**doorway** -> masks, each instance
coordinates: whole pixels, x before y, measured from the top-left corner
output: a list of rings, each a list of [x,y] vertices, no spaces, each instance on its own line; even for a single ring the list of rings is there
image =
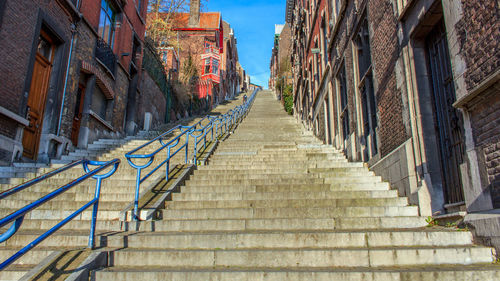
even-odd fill
[[[52,67],[55,54],[55,47],[54,40],[45,32],[41,30],[38,41],[34,64],[30,89],[27,104],[27,117],[29,121],[29,126],[25,128],[23,136],[23,156],[31,159],[36,160],[41,136],[44,112]]]
[[[464,202],[463,190],[460,170],[460,166],[464,161],[464,133],[462,115],[452,106],[456,99],[455,91],[450,59],[448,51],[448,46],[444,21],[441,19],[426,37],[426,44],[432,91],[434,112],[434,122],[438,144],[444,190],[445,202],[447,205],[460,204]]]
[[[83,117],[83,110],[85,94],[85,85],[81,83],[79,83],[75,107],[71,133],[71,140],[74,146],[78,146],[78,139],[80,130],[82,115]]]

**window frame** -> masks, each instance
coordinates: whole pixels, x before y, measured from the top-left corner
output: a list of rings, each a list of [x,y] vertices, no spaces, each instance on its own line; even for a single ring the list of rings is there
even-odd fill
[[[98,34],[101,38],[103,40],[113,49],[115,36],[115,32],[117,15],[118,14],[116,8],[111,4],[109,0],[101,0],[100,11],[99,23],[98,28]],[[108,38],[106,38],[106,24],[109,20],[109,31]],[[107,13],[111,11],[111,15]]]

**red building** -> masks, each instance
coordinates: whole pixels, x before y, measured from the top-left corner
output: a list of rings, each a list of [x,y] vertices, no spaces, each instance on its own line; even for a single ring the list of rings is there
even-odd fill
[[[194,81],[196,88],[198,98],[205,99],[210,106],[214,104],[215,98],[218,94],[221,77],[221,72],[220,67],[223,50],[223,39],[224,29],[221,14],[217,12],[207,13],[200,13],[200,1],[191,1],[190,13],[180,13],[176,15],[174,31],[177,31],[179,36],[180,50],[179,56],[181,69],[180,74],[181,76],[185,75],[183,67],[189,59],[196,65],[198,81]],[[189,77],[188,80],[196,79],[196,77]]]

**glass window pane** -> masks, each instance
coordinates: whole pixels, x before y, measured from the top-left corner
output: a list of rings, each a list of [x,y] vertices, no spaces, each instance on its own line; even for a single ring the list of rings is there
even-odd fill
[[[52,44],[44,38],[41,36],[40,35],[37,49],[38,53],[39,53],[48,60],[50,61],[51,60],[52,50]]]
[[[110,26],[108,21],[107,19],[104,27],[103,38],[109,45],[110,41],[109,39],[110,35]]]
[[[93,93],[92,98],[92,102],[91,107],[92,111],[98,115],[100,117],[105,120],[106,116],[106,113],[107,101],[104,95],[101,90],[98,86],[96,86]]]
[[[105,14],[101,11],[100,21],[99,24],[98,31],[98,35],[102,37],[103,39],[104,37],[104,27],[106,19]]]

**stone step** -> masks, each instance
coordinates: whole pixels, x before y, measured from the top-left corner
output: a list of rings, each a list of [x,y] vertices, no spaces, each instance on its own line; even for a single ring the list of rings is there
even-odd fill
[[[360,183],[347,183],[325,184],[314,184],[310,183],[302,184],[293,183],[289,184],[285,184],[281,183],[275,184],[266,183],[262,184],[252,184],[246,183],[230,185],[212,184],[208,183],[196,184],[191,181],[187,181],[182,189],[181,187],[182,192],[193,193],[215,193],[234,192],[260,192],[264,193],[273,192],[317,192],[340,191],[385,191],[390,189],[388,183],[383,182],[370,184]]]
[[[215,209],[185,209],[179,210],[173,209],[163,212],[163,218],[170,219],[258,219],[281,218],[326,218],[349,217],[384,217],[407,216],[418,216],[418,208],[414,206],[394,207],[322,207],[318,208],[314,207],[280,208],[237,208]]]
[[[37,208],[37,210],[62,210],[60,211],[69,210],[77,210],[89,201],[72,201],[50,200]],[[6,210],[19,209],[33,202],[34,201],[28,200],[16,200],[6,200],[0,204],[0,213],[4,214]],[[120,209],[124,206],[124,202],[109,201],[99,200],[99,211]]]
[[[372,173],[365,167],[356,167],[346,168],[342,167],[328,168],[315,168],[299,167],[295,168],[279,167],[268,167],[270,168],[254,169],[232,169],[231,174],[273,174],[277,173],[281,174],[300,173],[327,173],[331,172],[346,173]],[[213,169],[214,165],[210,164],[205,166],[198,166],[194,173],[213,174],[227,174],[227,170],[217,169]]]
[[[71,190],[64,193],[58,196],[50,201],[91,201],[94,197],[94,192],[82,192],[82,190],[75,191]],[[131,190],[127,193],[114,193],[116,192],[108,193],[101,193],[100,200],[105,201],[126,202],[130,202],[133,200],[135,192]],[[45,192],[37,192],[31,191],[29,192],[16,194],[9,197],[9,200],[24,200],[32,202],[48,194]],[[0,203],[0,207],[6,206],[2,203]]]
[[[285,166],[289,165],[293,167],[299,165],[310,167],[312,167],[308,165],[313,165],[323,167],[329,167],[329,165],[342,165],[350,163],[346,159],[324,160],[311,161],[305,160],[299,160],[295,161],[293,160],[287,161],[275,160],[271,159],[267,160],[261,160],[257,159],[250,161],[240,162],[236,159],[234,160],[215,160],[210,164],[222,165],[226,165],[230,166],[237,163],[241,165],[241,164],[253,166],[257,165],[280,166]]]
[[[323,163],[276,163],[276,165],[267,165],[256,163],[238,163],[222,164],[215,162],[215,163],[209,163],[210,169],[217,170],[225,170],[227,171],[235,169],[238,170],[259,170],[269,168],[280,168],[284,169],[289,168],[342,168],[363,168],[365,164],[357,162],[352,162],[338,163],[330,162],[325,164]]]
[[[366,173],[356,174],[337,174],[333,173],[329,174],[328,173],[300,174],[245,174],[235,175],[231,174],[215,175],[207,174],[194,176],[188,181],[197,184],[205,182],[209,182],[212,184],[236,184],[244,182],[249,184],[284,183],[341,183],[345,182],[358,183],[371,183],[382,182],[381,177],[370,175],[367,171]]]
[[[285,199],[350,199],[373,198],[395,198],[399,196],[396,190],[381,190],[379,191],[333,191],[311,192],[300,191],[294,192],[228,192],[218,193],[214,192],[196,193],[190,192],[174,193],[172,196],[172,200],[176,202],[183,201],[191,201],[202,200],[207,201],[211,200],[215,201],[232,200],[261,200],[274,199],[272,200]]]
[[[373,198],[351,199],[272,199],[272,200],[268,199],[258,200],[233,200],[211,201],[205,201],[201,200],[195,201],[171,201],[167,202],[166,209],[174,209],[178,210],[183,209],[215,209],[238,208],[289,208],[315,206],[316,207],[376,207],[389,206],[408,206],[408,198]]]
[[[473,260],[479,263],[490,263],[494,261],[490,248],[459,246],[450,248],[446,247],[413,248],[409,247],[386,248],[354,249],[273,249],[233,250],[229,251],[221,250],[188,250],[126,249],[114,251],[113,256],[114,266],[164,266],[166,262],[171,267],[180,267],[188,265],[193,268],[208,267],[253,267],[286,268],[290,267],[294,269],[316,267],[320,268],[327,267],[366,267],[399,266],[453,265],[460,264],[467,265]]]
[[[44,259],[48,256],[54,251],[61,250],[59,246],[57,249],[53,248],[36,247],[31,250],[26,254],[21,257],[11,265],[24,265],[28,267],[33,267],[38,264]],[[9,258],[21,249],[18,247],[0,247],[0,261],[4,261]]]
[[[56,220],[62,220],[66,218],[77,210],[76,208],[73,210],[49,210],[37,209],[33,210],[25,215],[25,219],[41,219],[48,218]],[[122,207],[115,210],[104,210],[100,209],[98,213],[98,220],[118,220],[120,217],[120,212],[125,206],[124,204]],[[90,220],[92,216],[92,208],[89,208],[73,219],[76,220]],[[0,216],[3,217],[9,214],[18,209],[0,209]]]
[[[108,247],[122,248],[125,244],[130,248],[155,249],[206,249],[216,250],[255,249],[284,249],[305,248],[310,249],[333,248],[354,248],[358,249],[382,247],[435,247],[458,246],[472,246],[472,234],[468,232],[423,229],[418,231],[359,231],[353,232],[335,231],[303,231],[285,232],[281,231],[251,232],[224,232],[202,233],[176,233],[166,232],[144,233],[120,233],[106,236],[106,243]]]
[[[47,218],[41,218],[39,219],[25,219],[21,227],[21,230],[26,231],[34,230],[38,231],[43,230],[47,230],[56,225],[60,220],[51,219]],[[96,231],[123,231],[136,228],[126,223],[121,222],[117,220],[97,220],[96,225]],[[87,231],[87,235],[90,228],[90,220],[77,220],[69,222],[60,229],[62,230],[66,230]],[[151,229],[145,226],[141,229],[147,230]],[[7,229],[3,227],[2,233]]]
[[[399,267],[399,272],[389,268],[369,268],[365,267],[344,269],[332,268],[319,269],[302,267],[298,270],[291,268],[287,269],[251,268],[229,268],[215,267],[199,268],[195,270],[188,268],[170,267],[116,267],[99,270],[94,273],[97,280],[120,280],[125,281],[148,280],[169,280],[173,281],[196,280],[217,280],[222,281],[243,280],[247,281],[260,280],[276,280],[299,281],[307,280],[328,281],[379,281],[383,280],[400,281],[410,280],[419,281],[427,281],[431,280],[450,281],[493,280],[500,280],[500,270],[494,266],[477,266],[449,265],[432,267],[428,266],[424,269],[409,267]]]

